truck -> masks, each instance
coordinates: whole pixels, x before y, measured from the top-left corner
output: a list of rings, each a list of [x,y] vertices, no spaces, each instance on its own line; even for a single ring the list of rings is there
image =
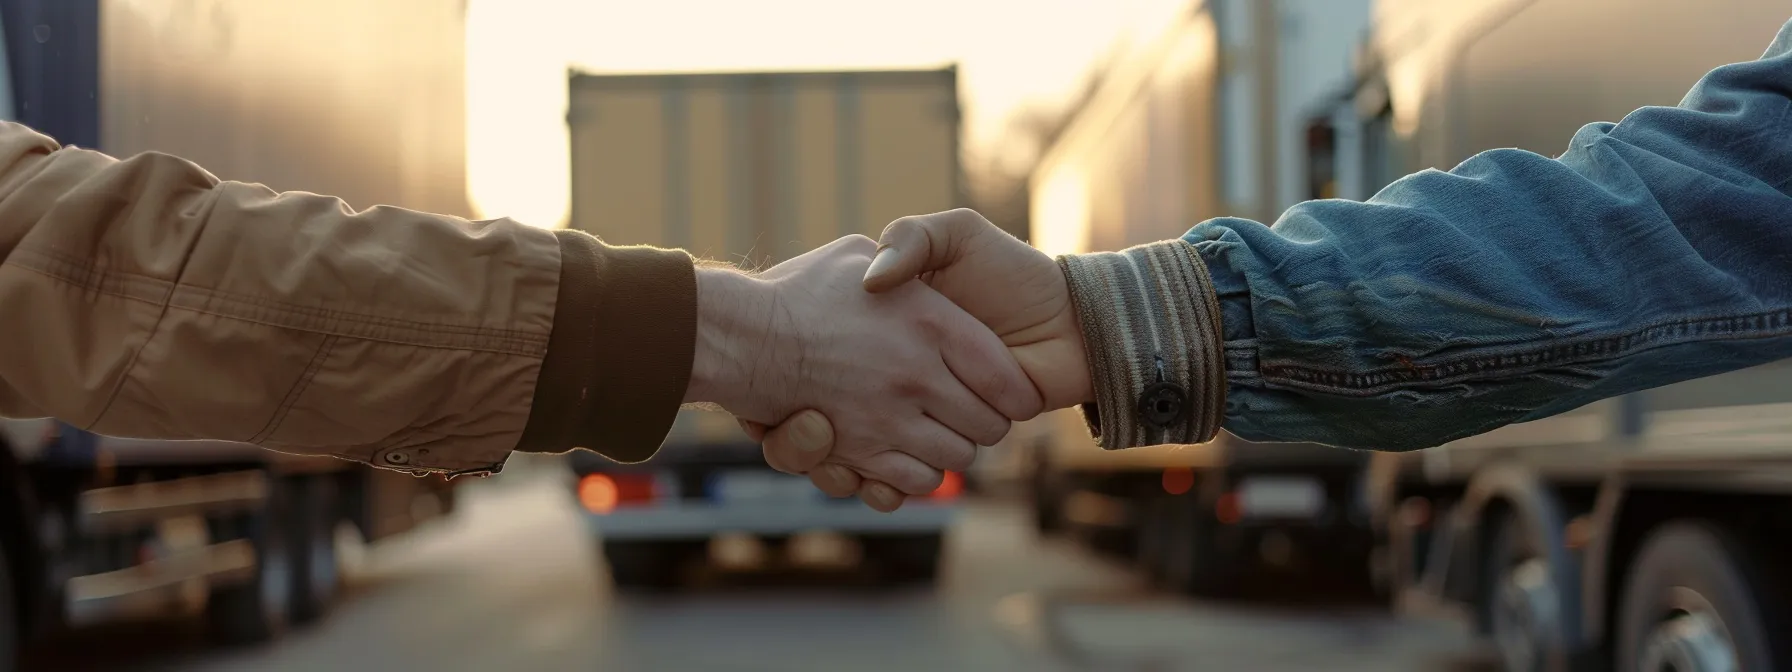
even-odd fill
[[[222,178],[340,196],[358,207],[387,204],[452,214],[471,214],[465,193],[464,38],[461,0],[262,2],[136,2],[125,0],[0,0],[0,116],[32,127],[64,143],[124,156],[155,150],[193,159]],[[282,454],[228,441],[155,441],[98,436],[50,419],[11,419],[0,426],[0,670],[15,670],[21,649],[56,631],[122,620],[205,614],[212,633],[227,643],[269,642],[293,625],[322,618],[337,597],[340,541],[380,542],[451,513],[455,502],[451,484],[338,460]]]
[[[571,227],[614,241],[684,248],[701,258],[724,260],[752,269],[766,267],[848,234],[878,235],[886,224],[903,216],[954,209],[964,202],[960,173],[960,117],[956,66],[932,69],[793,72],[569,73],[568,115],[572,188]],[[845,540],[894,583],[924,583],[936,579],[946,535],[959,510],[962,474],[950,473],[931,496],[912,498],[895,513],[881,514],[853,500],[827,498],[802,477],[782,474],[768,467],[760,450],[725,413],[681,411],[660,452],[647,464],[619,464],[583,450],[568,454],[569,488],[584,513],[615,585],[625,590],[660,590],[678,586],[685,570],[709,558],[728,559],[724,548],[739,548],[747,558],[793,559],[805,539]]]
[[[1033,171],[1033,243],[1051,255],[1115,249],[1179,237],[1200,220],[1223,215],[1251,216],[1267,221],[1299,198],[1308,107],[1330,101],[1335,87],[1349,79],[1348,57],[1358,38],[1352,26],[1367,27],[1367,2],[1256,0],[1191,3],[1176,21],[1139,43],[1105,73],[1100,86]],[[1236,593],[1250,576],[1269,573],[1359,587],[1367,584],[1370,541],[1366,500],[1367,454],[1311,444],[1250,442],[1225,432],[1210,443],[1103,450],[1094,445],[1075,413],[1059,413],[1016,429],[1015,442],[1032,455],[1031,504],[1037,526],[1046,534],[1068,533],[1133,563],[1167,589],[1211,596]]]
[[[1507,670],[1792,670],[1792,558],[1784,541],[1792,531],[1791,364],[1775,363],[1603,400],[1552,417],[1511,425],[1420,452],[1375,454],[1369,491],[1376,538],[1375,575],[1402,613],[1453,618],[1483,635]],[[1427,168],[1448,169],[1482,150],[1513,147],[1555,157],[1583,124],[1618,121],[1640,106],[1674,105],[1713,67],[1756,59],[1792,13],[1792,6],[1778,0],[1729,0],[1695,5],[1655,0],[1486,0],[1450,3],[1387,0],[1376,4],[1373,31],[1358,56],[1358,77],[1311,119],[1313,182],[1362,199],[1398,177]]]

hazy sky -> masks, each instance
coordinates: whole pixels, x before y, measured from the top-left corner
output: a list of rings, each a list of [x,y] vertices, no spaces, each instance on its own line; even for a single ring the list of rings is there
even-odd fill
[[[1162,23],[1162,18],[1191,4],[1185,0],[791,0],[470,0],[468,69],[470,189],[483,216],[505,216],[544,226],[558,225],[566,214],[568,193],[565,105],[566,67],[598,71],[629,71],[929,67],[959,62],[967,151],[987,154],[1001,149],[997,141],[1004,119],[1028,101],[1054,101],[1075,88],[1089,64],[1116,43]]]

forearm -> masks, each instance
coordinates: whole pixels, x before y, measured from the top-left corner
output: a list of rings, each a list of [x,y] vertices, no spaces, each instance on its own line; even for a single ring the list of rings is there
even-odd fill
[[[237,440],[294,452],[327,454],[405,470],[476,471],[494,468],[514,449],[560,451],[582,445],[627,456],[652,452],[654,415],[632,407],[659,399],[668,427],[688,368],[692,296],[688,258],[672,252],[607,248],[584,234],[545,231],[507,221],[475,222],[384,207],[355,212],[337,199],[218,180],[188,161],[150,153],[121,161],[91,151],[68,149],[15,124],[0,130],[0,307],[10,327],[8,347],[0,349],[0,414],[53,417],[103,433],[141,438]],[[681,357],[685,366],[642,372],[654,361]],[[614,416],[631,420],[600,434],[594,425]]]
[[[1791,25],[1761,60],[1714,70],[1678,107],[1639,109],[1620,123],[1585,126],[1558,160],[1518,150],[1486,151],[1448,172],[1428,171],[1400,180],[1366,203],[1315,201],[1292,208],[1272,227],[1230,218],[1204,222],[1167,247],[1192,249],[1210,273],[1176,289],[1217,297],[1224,344],[1225,396],[1207,395],[1194,403],[1223,410],[1226,428],[1246,439],[1308,441],[1371,449],[1417,449],[1578,407],[1594,400],[1792,357],[1792,285],[1785,257],[1792,248],[1786,213],[1792,212]],[[1189,325],[1197,318],[1160,299],[1153,306],[1167,324]],[[1198,352],[1160,326],[1150,337]],[[1114,299],[1081,289],[1085,304]]]

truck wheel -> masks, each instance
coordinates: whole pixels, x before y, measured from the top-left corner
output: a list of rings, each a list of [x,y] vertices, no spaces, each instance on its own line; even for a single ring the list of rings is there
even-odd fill
[[[865,557],[873,559],[881,567],[885,581],[892,585],[912,585],[932,583],[937,580],[943,552],[943,534],[939,532],[928,533],[867,537],[861,539]]]
[[[1706,522],[1678,521],[1665,524],[1647,538],[1629,570],[1619,613],[1616,654],[1620,670],[1703,672],[1713,670],[1792,670],[1792,641],[1783,636],[1792,629],[1782,586],[1774,585],[1761,568],[1786,566],[1771,562],[1739,538]]]
[[[294,576],[297,567],[291,545],[292,486],[278,478],[270,478],[270,489],[265,509],[236,524],[245,529],[255,548],[256,560],[251,579],[240,583],[213,587],[207,601],[207,613],[211,634],[224,643],[236,645],[260,643],[276,639],[285,631],[292,608],[292,590],[296,582]]]
[[[602,552],[609,567],[613,584],[618,590],[626,592],[665,592],[677,588],[686,564],[694,554],[694,549],[702,549],[701,542],[667,541],[614,541],[602,543]]]
[[[1041,464],[1034,469],[1030,487],[1032,503],[1032,512],[1037,533],[1041,536],[1055,535],[1063,529],[1061,499],[1051,487],[1049,477]]]
[[[1186,592],[1198,596],[1212,598],[1228,598],[1237,596],[1241,592],[1246,564],[1245,558],[1235,550],[1225,548],[1220,542],[1221,525],[1208,508],[1190,506],[1191,524],[1184,526],[1186,536],[1179,542],[1186,550],[1187,566]]]
[[[314,622],[327,613],[336,598],[340,584],[340,568],[337,544],[337,490],[335,481],[327,476],[316,476],[303,480],[296,497],[298,504],[292,532],[294,555],[297,565],[294,577],[292,620],[296,623]]]
[[[1562,596],[1539,544],[1516,516],[1508,514],[1498,521],[1492,532],[1493,543],[1483,568],[1483,603],[1489,631],[1506,670],[1520,672],[1562,669],[1567,663],[1566,653],[1561,649],[1560,629],[1565,615],[1561,613]]]
[[[1169,559],[1169,510],[1173,503],[1172,496],[1148,493],[1141,498],[1139,509],[1139,519],[1135,527],[1136,538],[1135,542],[1137,566],[1148,581],[1156,584],[1165,578]]]
[[[9,558],[0,552],[0,672],[15,672],[19,667],[19,640],[21,636],[21,623],[16,607],[14,587]]]

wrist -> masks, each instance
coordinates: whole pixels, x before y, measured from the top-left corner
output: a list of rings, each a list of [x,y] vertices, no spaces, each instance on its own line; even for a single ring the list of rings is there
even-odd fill
[[[754,278],[731,266],[699,264],[696,268],[697,312],[696,333],[691,375],[683,400],[687,404],[712,404],[732,409],[752,382],[752,354],[766,342],[763,330],[768,309],[769,283]]]

